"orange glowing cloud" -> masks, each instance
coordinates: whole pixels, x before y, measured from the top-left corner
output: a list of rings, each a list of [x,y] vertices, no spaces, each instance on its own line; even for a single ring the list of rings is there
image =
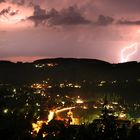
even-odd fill
[[[20,24],[21,20],[22,20],[31,15],[32,15],[33,11],[32,7],[22,6],[20,6],[7,2],[3,3],[1,3],[0,6],[0,25],[2,29],[7,28],[5,29],[10,28],[15,28],[15,24],[17,28],[18,27],[21,25],[22,28],[23,26],[23,24]]]

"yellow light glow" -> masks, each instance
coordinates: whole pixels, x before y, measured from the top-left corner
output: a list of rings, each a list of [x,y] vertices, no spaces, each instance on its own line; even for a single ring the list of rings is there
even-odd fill
[[[8,109],[4,109],[3,112],[5,114],[9,113],[8,112]]]
[[[54,111],[57,113],[58,113],[69,110],[76,108],[74,107],[66,107],[68,108],[63,108],[59,110]]]
[[[81,104],[85,102],[84,101],[80,99],[77,99],[76,102],[77,104]]]
[[[47,123],[44,121],[37,121],[37,123],[32,123],[32,126],[33,132],[38,133],[41,128],[43,123]]]
[[[83,106],[83,109],[88,109],[88,107],[87,106]]]
[[[50,122],[54,117],[55,112],[52,110],[50,110],[49,113],[48,118],[48,122]]]
[[[79,85],[74,85],[75,88],[81,88],[81,86]]]
[[[122,118],[126,118],[126,114],[124,113],[120,113],[119,116],[119,118],[124,119]]]

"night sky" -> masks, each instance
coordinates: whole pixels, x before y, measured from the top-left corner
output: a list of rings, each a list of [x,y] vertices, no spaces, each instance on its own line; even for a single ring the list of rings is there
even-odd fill
[[[82,58],[88,58],[99,59],[113,63],[117,63],[121,61],[121,53],[122,49],[131,45],[134,43],[137,43],[137,49],[135,53],[129,57],[128,61],[140,61],[140,43],[139,45],[140,37],[140,0],[0,0],[0,60],[23,61],[32,61],[36,59],[43,58],[67,57]],[[131,48],[125,51],[127,56],[135,48]]]

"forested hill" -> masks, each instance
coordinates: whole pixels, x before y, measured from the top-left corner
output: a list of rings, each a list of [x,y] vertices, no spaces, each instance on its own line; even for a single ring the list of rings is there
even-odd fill
[[[99,60],[91,59],[84,59],[64,58],[58,58],[54,59],[45,59],[37,60],[31,63],[23,63],[21,62],[13,63],[9,61],[0,61],[0,83],[22,84],[36,82],[49,78],[53,80],[51,81],[55,81],[58,82],[66,80],[71,81],[81,81],[83,80],[96,82],[101,80],[112,81],[117,80],[122,82],[127,80],[131,82],[132,82],[136,81],[140,79],[140,63],[136,62],[130,62],[119,64],[110,64],[110,63]]]

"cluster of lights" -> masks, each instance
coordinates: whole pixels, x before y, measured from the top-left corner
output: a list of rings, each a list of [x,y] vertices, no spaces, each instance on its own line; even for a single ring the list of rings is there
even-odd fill
[[[58,65],[57,63],[48,63],[47,66],[50,67],[54,67]]]
[[[45,64],[36,64],[35,67],[37,68],[41,68],[45,67]]]
[[[34,84],[33,85],[32,83],[31,88],[40,89],[48,87],[46,84],[42,84],[36,83]]]
[[[106,81],[102,81],[97,85],[100,87],[102,87],[105,83],[106,85]]]
[[[35,67],[38,68],[50,67],[54,67],[58,65],[57,63],[49,63],[45,64],[36,64]]]
[[[69,87],[74,88],[81,88],[81,85],[69,83],[67,84],[62,83],[59,85],[60,87],[61,88]]]
[[[85,102],[81,99],[77,99],[76,102],[78,104],[83,104]]]
[[[44,121],[37,121],[36,123],[32,123],[33,133],[36,133],[34,134],[38,133],[41,128],[43,124],[44,123],[48,123]]]
[[[122,112],[121,112],[118,117],[121,119],[125,119],[126,118],[126,114]]]

